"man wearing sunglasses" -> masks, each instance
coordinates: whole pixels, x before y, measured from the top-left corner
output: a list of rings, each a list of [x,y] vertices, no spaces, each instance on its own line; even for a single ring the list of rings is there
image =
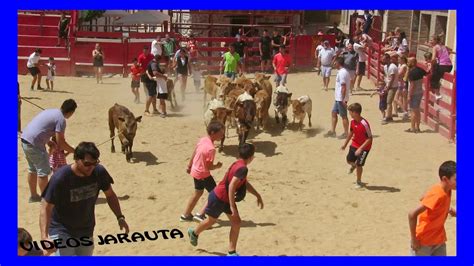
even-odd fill
[[[54,252],[58,256],[91,256],[94,248],[93,239],[93,233],[95,225],[95,206],[100,190],[104,192],[107,202],[117,219],[119,228],[128,234],[129,228],[121,209],[118,198],[112,188],[113,180],[105,168],[99,164],[100,153],[93,142],[81,142],[74,151],[74,163],[60,168],[52,177],[42,196],[40,215],[40,232],[43,240],[54,241],[56,249],[44,250],[45,255]]]

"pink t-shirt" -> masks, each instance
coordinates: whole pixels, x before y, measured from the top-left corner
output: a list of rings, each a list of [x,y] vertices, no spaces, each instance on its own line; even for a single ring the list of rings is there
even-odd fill
[[[206,165],[214,161],[215,153],[215,148],[211,138],[207,136],[200,139],[196,147],[195,155],[193,159],[190,175],[197,179],[203,179],[208,177],[211,175],[209,170]]]

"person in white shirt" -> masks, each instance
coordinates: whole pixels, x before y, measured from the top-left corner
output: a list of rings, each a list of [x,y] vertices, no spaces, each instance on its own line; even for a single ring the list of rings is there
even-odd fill
[[[37,85],[37,89],[39,90],[43,90],[44,89],[40,86],[41,80],[41,72],[39,68],[40,55],[42,51],[41,49],[37,48],[34,53],[31,54],[28,59],[27,64],[27,68],[30,73],[33,77],[33,78],[30,89],[33,90],[35,85],[36,81],[38,81]]]
[[[351,78],[349,73],[344,67],[344,58],[338,57],[335,62],[335,67],[339,70],[336,77],[335,96],[335,102],[332,111],[332,129],[323,136],[328,137],[336,137],[336,133],[335,131],[338,119],[337,117],[338,113],[341,118],[342,118],[344,133],[337,138],[341,139],[345,139],[348,134],[349,123],[347,115],[347,103],[349,100],[350,89],[351,83]]]
[[[161,37],[159,36],[157,36],[155,40],[152,41],[151,48],[151,52],[154,56],[159,55],[161,56],[162,54],[162,46]]]
[[[329,85],[332,67],[333,61],[336,53],[335,52],[333,48],[331,48],[328,40],[323,41],[323,47],[319,52],[319,54],[318,59],[319,57],[318,65],[321,69],[322,74],[323,78],[323,89],[328,90],[328,85]]]
[[[56,74],[56,66],[53,57],[49,57],[49,60],[47,64],[45,65],[48,67],[48,71],[46,79],[47,89],[53,90],[54,88],[54,78]]]
[[[320,51],[324,48],[323,43],[322,43],[318,45],[315,50],[315,58],[317,63],[316,70],[318,74],[318,76],[321,72],[319,61],[320,61],[319,58]]]
[[[383,123],[384,125],[388,122],[393,121],[393,117],[392,113],[393,109],[393,103],[396,93],[398,89],[398,65],[397,67],[398,61],[398,53],[394,52],[384,54],[384,61],[385,65],[384,68],[386,88],[385,91],[387,95],[387,115]]]
[[[356,78],[357,90],[363,90],[360,86],[362,78],[365,75],[366,69],[367,56],[366,51],[366,44],[358,41],[359,42],[354,43],[354,49],[358,55],[358,62],[356,72]]]

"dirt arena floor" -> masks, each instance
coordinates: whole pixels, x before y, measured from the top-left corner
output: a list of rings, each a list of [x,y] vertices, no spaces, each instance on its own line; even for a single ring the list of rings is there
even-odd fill
[[[330,126],[330,114],[334,99],[334,90],[322,91],[322,79],[314,73],[290,73],[287,86],[294,96],[309,95],[313,102],[313,128],[305,127],[301,132],[291,125],[283,132],[275,125],[273,107],[269,108],[271,120],[267,131],[251,135],[249,141],[256,145],[256,156],[249,168],[249,180],[262,195],[265,205],[263,210],[257,208],[256,199],[250,194],[237,205],[243,221],[237,249],[241,255],[316,255],[369,255],[377,256],[388,255],[403,256],[409,254],[410,240],[407,212],[416,206],[423,193],[433,184],[439,181],[437,174],[439,165],[446,160],[456,160],[456,145],[422,125],[423,134],[405,133],[410,123],[398,121],[382,126],[377,97],[369,98],[373,84],[364,79],[362,86],[366,90],[351,96],[350,102],[360,102],[363,107],[363,115],[370,123],[375,139],[364,169],[363,181],[368,183],[364,190],[353,189],[356,173],[349,175],[345,159],[347,151],[340,151],[343,140],[322,137]],[[94,255],[226,255],[230,225],[225,216],[210,230],[201,234],[198,247],[190,246],[186,231],[189,226],[196,226],[195,222],[180,222],[179,217],[194,189],[192,178],[184,171],[198,139],[206,133],[203,118],[203,98],[201,93],[195,93],[191,79],[188,83],[185,103],[180,101],[180,92],[177,93],[180,109],[169,112],[169,117],[143,117],[136,134],[133,163],[127,163],[123,154],[110,152],[110,142],[100,146],[100,160],[115,180],[113,187],[119,197],[122,209],[132,232],[139,232],[177,228],[185,234],[184,238],[95,246]],[[67,122],[66,140],[74,146],[81,141],[105,142],[109,137],[107,111],[115,102],[126,106],[137,116],[143,114],[145,104],[135,104],[130,89],[130,78],[104,77],[104,84],[97,84],[93,78],[57,77],[54,92],[29,91],[31,76],[19,76],[21,95],[46,108],[59,108],[64,99],[73,98],[79,103],[76,112]],[[36,241],[40,239],[38,220],[40,204],[28,204],[27,164],[18,139],[18,226],[28,229]],[[105,195],[101,193],[97,202],[95,236],[120,233],[115,217],[105,201]],[[237,141],[235,129],[231,129],[222,153],[216,154],[216,161],[222,161],[225,166],[213,172],[216,181],[220,181],[237,154]],[[456,255],[456,219],[448,217],[446,223],[448,255]],[[41,110],[25,102],[22,106],[23,127]],[[456,205],[456,193],[452,193],[452,206]],[[330,88],[334,88],[335,75],[331,77]],[[342,124],[338,123],[337,134],[342,133]],[[201,209],[203,197],[195,210]],[[143,88],[140,101],[144,102]],[[72,164],[72,157],[68,157],[68,162]]]

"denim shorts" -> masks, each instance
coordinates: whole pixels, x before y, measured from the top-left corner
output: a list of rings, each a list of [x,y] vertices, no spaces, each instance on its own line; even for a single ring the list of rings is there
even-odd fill
[[[413,96],[412,94],[409,104],[410,109],[419,109],[420,107],[421,102],[423,95],[424,94],[414,94]]]
[[[93,255],[94,245],[87,246],[79,244],[76,248],[76,245],[80,239],[76,237],[71,237],[70,235],[63,233],[59,233],[61,234],[50,235],[51,240],[61,239],[62,244],[60,245],[62,246],[66,246],[61,248],[56,249],[54,256],[91,256]],[[73,246],[69,246],[65,244],[66,242],[69,238],[73,238],[77,240],[78,241],[74,241],[74,248]],[[93,237],[91,236],[90,235],[89,240],[93,242]]]
[[[345,107],[341,101],[335,101],[332,112],[338,114],[343,118],[347,118],[347,108]]]
[[[285,85],[286,83],[287,78],[287,74],[285,74],[279,75],[275,73],[275,77],[274,79],[275,83],[282,85]]]
[[[26,143],[22,139],[22,148],[26,157],[28,164],[28,173],[36,173],[40,177],[47,177],[51,172],[51,168],[49,164],[49,157],[46,149],[41,149],[34,146],[32,144]]]

